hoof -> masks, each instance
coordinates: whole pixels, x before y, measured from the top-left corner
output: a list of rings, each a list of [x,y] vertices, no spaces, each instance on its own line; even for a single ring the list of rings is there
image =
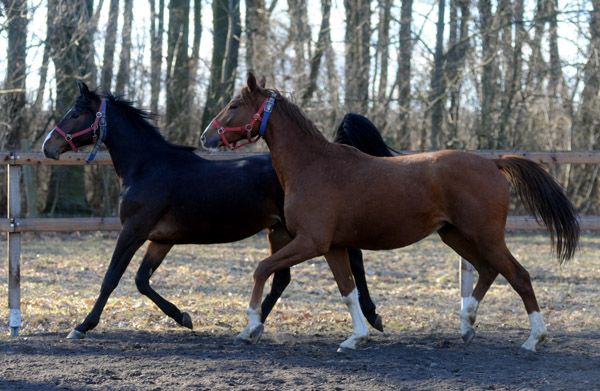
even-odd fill
[[[86,333],[78,331],[79,330],[74,329],[68,334],[67,339],[83,339],[86,337]]]
[[[189,314],[185,312],[183,313],[182,314],[182,318],[180,324],[180,325],[185,327],[191,330],[193,330],[193,325],[192,320]]]
[[[384,330],[383,324],[382,322],[382,318],[380,315],[376,315],[375,318],[370,320],[368,318],[368,321],[372,327],[381,332],[385,331]]]
[[[258,327],[248,334],[246,334],[246,330],[238,335],[233,344],[254,344],[258,343],[263,333],[264,329],[264,325],[260,324]]]
[[[357,350],[352,348],[339,346],[337,350],[337,353],[344,354],[352,354],[356,352],[356,351]]]
[[[462,335],[462,339],[466,347],[468,347],[472,341],[475,335],[475,330],[473,329],[469,329],[466,334]]]

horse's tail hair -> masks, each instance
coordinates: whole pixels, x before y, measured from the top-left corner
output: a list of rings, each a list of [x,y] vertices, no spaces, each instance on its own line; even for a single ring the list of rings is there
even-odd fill
[[[363,152],[375,156],[383,157],[384,156],[394,156],[400,154],[388,146],[384,141],[379,130],[370,120],[361,115],[352,113],[347,113],[335,133],[334,142],[353,146]]]
[[[566,196],[560,185],[538,164],[528,159],[517,156],[506,156],[494,160],[498,168],[506,174],[529,213],[544,224],[550,235],[552,244],[555,245],[557,256],[561,264],[573,257],[578,244],[580,229],[575,208]]]

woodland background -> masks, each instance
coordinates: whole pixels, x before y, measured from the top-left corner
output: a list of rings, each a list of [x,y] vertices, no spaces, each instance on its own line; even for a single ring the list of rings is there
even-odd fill
[[[0,125],[0,150],[38,150],[50,129],[72,105],[78,93],[77,80],[126,97],[140,107],[158,114],[156,121],[165,137],[173,142],[198,146],[201,130],[244,83],[248,70],[267,77],[267,85],[279,89],[302,107],[328,137],[346,112],[365,114],[378,126],[387,142],[398,150],[469,149],[587,150],[600,148],[600,0],[440,0],[347,0],[336,2],[329,0],[95,0],[0,0]],[[118,183],[111,167],[36,167],[24,171],[26,216],[117,215]],[[550,167],[582,214],[599,213],[597,166],[564,166]],[[0,170],[0,213],[6,213],[6,170]]]

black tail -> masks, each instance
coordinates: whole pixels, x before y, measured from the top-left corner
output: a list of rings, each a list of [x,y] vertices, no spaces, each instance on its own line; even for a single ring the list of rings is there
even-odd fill
[[[371,155],[380,157],[397,155],[399,153],[386,145],[377,127],[369,120],[363,116],[352,113],[347,113],[338,128],[335,135],[334,142],[353,146],[363,152]]]
[[[573,256],[577,246],[580,230],[576,209],[566,196],[558,183],[538,164],[530,160],[517,156],[506,156],[494,160],[498,168],[508,174],[515,189],[527,209],[539,222],[540,218],[551,236],[551,240],[556,246],[557,255],[561,263],[569,259]]]

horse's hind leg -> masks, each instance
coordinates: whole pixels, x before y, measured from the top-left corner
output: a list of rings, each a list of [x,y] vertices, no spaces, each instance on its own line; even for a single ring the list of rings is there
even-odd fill
[[[361,309],[368,322],[376,329],[383,332],[382,317],[376,313],[376,306],[373,302],[370,296],[366,280],[362,252],[359,248],[347,248],[351,269],[359,295],[359,301]]]
[[[153,274],[158,268],[173,245],[171,244],[163,244],[151,241],[148,246],[136,276],[135,281],[139,292],[146,296],[156,304],[163,312],[174,320],[180,325],[193,330],[193,324],[191,318],[188,313],[183,313],[173,304],[158,294],[150,285],[150,279]]]
[[[472,320],[479,303],[498,273],[502,274],[520,296],[522,299],[529,317],[531,328],[531,335],[522,346],[525,350],[534,351],[537,344],[545,340],[547,332],[534,292],[529,274],[516,260],[507,248],[502,236],[495,238],[479,238],[476,243],[468,240],[461,235],[456,228],[448,226],[438,232],[444,241],[462,256],[474,265],[480,275],[478,283],[473,293],[473,302],[468,304],[461,312],[461,327],[463,318],[463,311],[468,325],[470,320],[469,316],[473,313]]]
[[[267,294],[261,305],[261,322],[264,323],[267,317],[291,280],[290,268],[285,268],[274,273],[270,293]],[[267,229],[267,234],[269,245],[269,256],[276,252],[290,242],[291,238],[284,225],[279,223],[273,227]]]
[[[461,304],[460,320],[461,324],[461,336],[467,347],[475,337],[475,330],[474,326],[478,307],[487,292],[497,276],[498,272],[489,266],[480,255],[475,246],[461,235],[459,231],[451,225],[447,225],[438,231],[439,235],[446,244],[452,248],[462,257],[467,260],[474,266],[478,273],[478,281],[470,297],[464,298]]]

